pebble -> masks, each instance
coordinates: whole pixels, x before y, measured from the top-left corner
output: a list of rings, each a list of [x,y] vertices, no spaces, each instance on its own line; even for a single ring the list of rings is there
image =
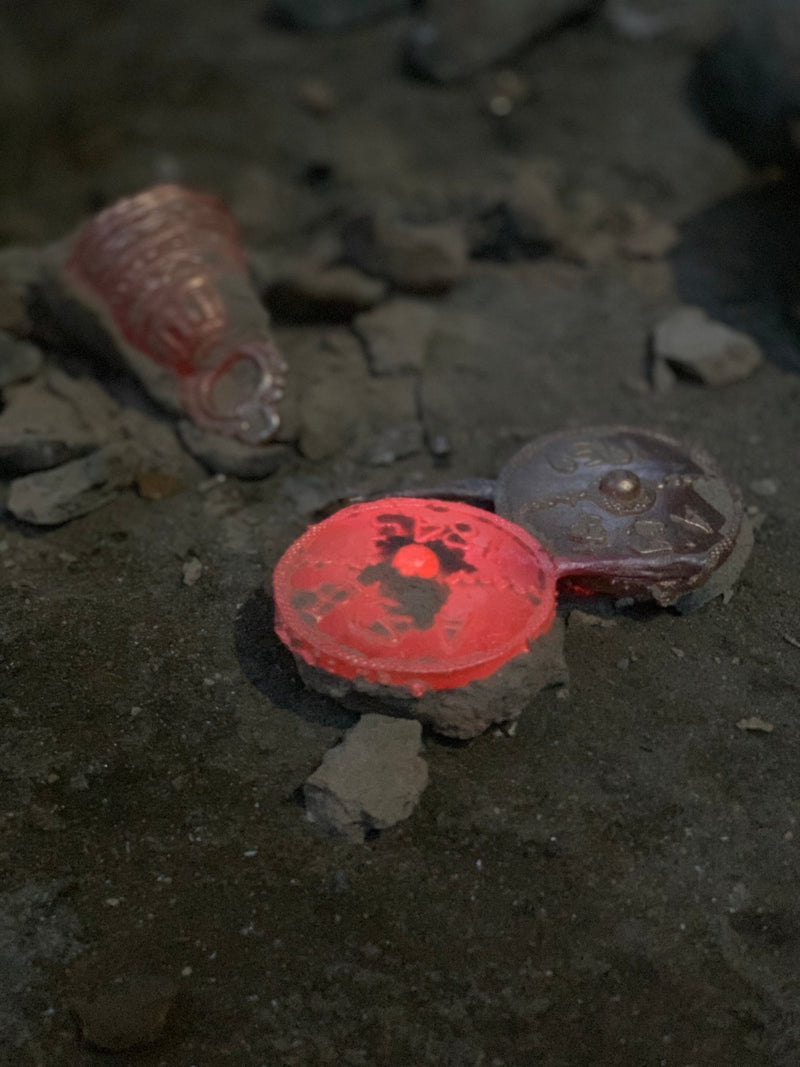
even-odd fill
[[[468,245],[464,229],[457,223],[417,224],[406,222],[386,211],[380,210],[353,220],[345,229],[343,236],[344,254],[350,262],[367,273],[386,279],[401,290],[420,293],[438,293],[448,290],[465,274],[468,260]]]
[[[598,0],[469,0],[428,0],[423,17],[413,28],[407,45],[406,59],[409,69],[420,76],[442,83],[461,80],[516,52],[536,37],[554,29],[559,23],[596,5]]]
[[[290,272],[274,280],[267,289],[266,299],[272,313],[280,320],[298,322],[347,322],[355,315],[374,307],[385,298],[387,291],[386,283],[350,266],[333,265],[329,266],[309,262],[295,266]]]
[[[182,564],[182,576],[183,584],[187,586],[192,586],[197,583],[201,576],[203,571],[203,565],[197,557],[191,557]]]
[[[131,485],[142,472],[143,465],[147,463],[146,454],[133,442],[115,442],[85,456],[49,470],[28,474],[11,482],[7,503],[8,510],[18,519],[36,525],[59,525],[97,509],[110,501],[123,489]]]
[[[169,978],[142,976],[128,979],[111,987],[113,991],[102,993],[93,1000],[75,999],[70,1006],[78,1020],[83,1040],[96,1048],[110,1052],[122,1052],[152,1044],[161,1037],[178,991],[178,984]]]
[[[664,362],[671,368],[706,385],[721,386],[747,378],[761,365],[764,357],[759,345],[749,336],[710,318],[702,308],[691,306],[685,306],[676,310],[656,326],[652,339],[652,351],[654,363]]]
[[[374,310],[359,314],[352,325],[366,347],[371,370],[375,375],[390,375],[407,372],[417,372],[422,369],[429,342],[434,330],[436,321],[436,310],[424,301],[398,297],[387,302]]]
[[[415,808],[428,782],[428,767],[421,755],[421,727],[419,722],[376,714],[366,714],[347,733],[340,744],[326,753],[321,764],[303,785],[307,818],[323,831],[361,843],[367,833],[386,829],[407,818]]]

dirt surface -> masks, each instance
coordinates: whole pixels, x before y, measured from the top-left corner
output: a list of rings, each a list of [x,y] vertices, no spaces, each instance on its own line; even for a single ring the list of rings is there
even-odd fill
[[[4,637],[0,713],[0,1058],[12,1067],[273,1065],[629,1065],[788,1067],[800,1059],[797,779],[800,654],[797,443],[800,377],[769,360],[746,380],[714,390],[682,381],[663,394],[648,387],[644,365],[649,331],[678,301],[668,260],[609,256],[594,265],[548,254],[500,260],[474,257],[448,294],[420,298],[435,309],[437,332],[420,369],[377,378],[349,325],[278,323],[275,334],[317,414],[304,443],[266,480],[220,479],[196,467],[165,500],[126,490],[98,511],[55,528],[37,529],[3,515],[0,531],[0,621]],[[531,92],[504,117],[490,114],[485,76],[442,88],[405,76],[397,56],[408,22],[403,16],[329,36],[266,27],[259,2],[126,4],[29,1],[3,5],[7,123],[17,147],[3,179],[0,228],[8,244],[54,241],[100,204],[168,177],[215,191],[229,203],[266,270],[376,200],[392,198],[413,221],[469,223],[530,157],[554,159],[567,182],[622,204],[637,200],[659,218],[703,236],[693,219],[755,184],[728,148],[702,131],[683,95],[697,33],[631,42],[598,17],[566,28],[512,60]],[[271,635],[270,602],[261,590],[280,554],[330,500],[470,475],[492,476],[525,440],[560,428],[617,421],[650,427],[703,446],[741,486],[756,527],[756,547],[733,597],[685,617],[668,610],[631,609],[594,626],[573,618],[567,627],[568,699],[544,692],[526,709],[515,737],[487,734],[463,745],[425,736],[430,783],[412,817],[360,846],[321,838],[305,820],[298,791],[353,719],[329,699],[302,690],[289,655]],[[138,976],[179,984],[162,1035],[136,1052],[98,1052],[81,1038],[71,1008]],[[306,79],[323,79],[337,100],[329,114],[303,104]],[[156,414],[131,385],[104,374],[117,398]],[[736,726],[755,716],[773,730]],[[436,458],[421,443],[446,439]]]

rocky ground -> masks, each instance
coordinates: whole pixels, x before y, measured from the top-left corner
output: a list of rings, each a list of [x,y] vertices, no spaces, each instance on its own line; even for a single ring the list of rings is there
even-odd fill
[[[10,1066],[164,1065],[628,1065],[790,1067],[800,1056],[797,789],[800,653],[797,443],[800,352],[793,318],[798,200],[786,172],[751,171],[695,117],[686,90],[697,52],[719,29],[724,4],[570,4],[532,27],[512,2],[476,42],[445,2],[428,5],[436,38],[407,3],[256,3],[62,4],[30,0],[3,5],[0,109],[10,148],[0,179],[0,479],[0,585],[3,670],[0,691],[0,1045]],[[274,637],[266,582],[286,546],[337,500],[471,475],[491,477],[527,439],[567,427],[615,422],[651,427],[703,446],[742,489],[756,544],[735,592],[687,615],[643,606],[600,616],[563,609],[569,684],[532,698],[516,728],[455,742],[404,724],[379,744],[397,748],[406,787],[340,835],[323,832],[313,789],[336,778],[332,747],[369,752],[381,722],[355,716],[301,684],[290,655]],[[261,471],[212,449],[163,412],[131,377],[26,298],[43,249],[113,199],[165,180],[217,192],[235,214],[291,376],[286,437]],[[343,26],[314,28],[334,10]]]

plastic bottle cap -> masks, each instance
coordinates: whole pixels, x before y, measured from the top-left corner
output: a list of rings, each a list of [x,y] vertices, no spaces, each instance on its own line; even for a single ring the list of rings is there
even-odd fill
[[[277,635],[305,663],[344,678],[400,688],[418,697],[427,691],[454,688],[491,674],[511,658],[527,651],[530,643],[549,629],[555,614],[556,568],[550,556],[530,534],[499,516],[465,504],[426,499],[392,498],[350,506],[310,529],[289,547],[275,568],[273,579]]]

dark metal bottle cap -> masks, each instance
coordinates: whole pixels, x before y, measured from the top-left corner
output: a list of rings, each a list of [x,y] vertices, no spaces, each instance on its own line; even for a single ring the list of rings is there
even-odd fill
[[[526,528],[555,556],[560,573],[587,590],[672,604],[689,591],[701,585],[731,553],[742,523],[742,505],[738,489],[727,482],[712,459],[699,449],[686,446],[666,436],[633,427],[607,426],[555,433],[535,439],[520,450],[501,471],[495,490],[496,513]]]

